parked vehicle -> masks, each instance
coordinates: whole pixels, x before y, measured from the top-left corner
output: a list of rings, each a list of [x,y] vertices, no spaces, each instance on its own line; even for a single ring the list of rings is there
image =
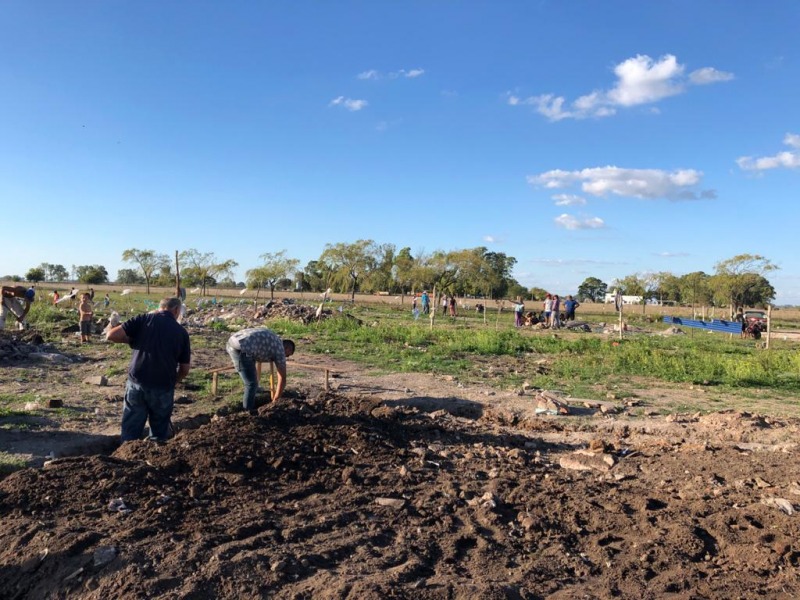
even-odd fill
[[[760,310],[748,310],[744,312],[744,319],[748,324],[754,322],[758,322],[761,326],[761,330],[766,330],[767,322],[768,319],[766,311]]]

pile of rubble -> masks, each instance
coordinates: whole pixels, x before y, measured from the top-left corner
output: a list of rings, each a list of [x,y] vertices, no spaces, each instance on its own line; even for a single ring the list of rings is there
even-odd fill
[[[195,310],[189,310],[184,320],[186,325],[207,326],[217,322],[226,323],[232,321],[242,322],[247,326],[260,326],[264,320],[273,319],[284,319],[301,322],[305,324],[315,321],[330,318],[334,314],[332,310],[313,306],[297,304],[287,298],[281,301],[271,301],[263,305],[247,304],[243,303],[226,305],[222,303],[214,304],[206,304]]]
[[[29,359],[31,355],[50,354],[56,352],[52,347],[44,343],[42,336],[34,330],[30,330],[12,332],[0,330],[0,361],[15,361]]]

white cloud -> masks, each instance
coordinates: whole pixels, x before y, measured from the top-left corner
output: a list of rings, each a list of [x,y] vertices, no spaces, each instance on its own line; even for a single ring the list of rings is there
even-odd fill
[[[558,267],[570,265],[625,265],[630,263],[625,262],[609,261],[605,260],[589,259],[578,258],[576,259],[559,259],[535,258],[527,262],[529,262],[549,266],[556,266]]]
[[[496,237],[491,235],[487,235],[483,237],[483,241],[487,242],[488,243],[495,243],[498,241]]]
[[[357,111],[361,110],[367,106],[368,102],[365,100],[359,100],[347,98],[343,96],[339,96],[331,101],[328,106],[340,106],[345,108],[350,111]]]
[[[656,61],[646,55],[638,55],[622,62],[615,66],[613,70],[618,80],[610,90],[596,90],[579,97],[570,104],[562,95],[546,94],[522,98],[514,94],[508,93],[507,103],[512,106],[531,105],[538,112],[552,121],[557,121],[568,118],[579,119],[594,117],[598,118],[614,115],[619,107],[629,107],[655,103],[665,98],[683,93],[690,84],[698,85],[729,81],[734,78],[733,74],[718,70],[712,67],[706,67],[693,71],[688,78],[684,75],[685,67],[677,62],[676,56],[667,54]]]
[[[595,217],[577,217],[565,213],[553,219],[557,226],[570,230],[587,229],[599,229],[605,227],[605,223],[601,218]]]
[[[717,70],[712,67],[706,67],[693,71],[689,76],[690,82],[696,85],[703,85],[713,83],[730,81],[734,79],[734,75],[731,73]]]
[[[371,69],[358,74],[357,78],[363,80],[378,79],[379,75],[378,71],[374,70],[375,69]]]
[[[800,152],[792,151],[787,150],[771,156],[756,158],[747,156],[738,158],[736,161],[740,168],[744,170],[755,171],[760,171],[777,168],[796,168],[800,167]],[[783,141],[785,145],[796,149],[800,148],[800,135],[787,133]]]
[[[356,78],[363,80],[379,80],[385,78],[391,79],[406,78],[416,78],[422,76],[425,72],[425,70],[421,68],[416,68],[414,69],[399,69],[398,71],[390,72],[384,75],[375,69],[371,69],[358,74]]]
[[[424,69],[419,68],[417,69],[412,69],[408,71],[403,72],[404,76],[407,78],[415,78],[420,76],[424,74],[425,73]]]
[[[572,171],[554,170],[528,177],[529,183],[551,189],[561,189],[580,184],[583,192],[595,196],[604,197],[610,194],[618,196],[645,199],[653,199],[664,198],[674,200],[712,199],[716,197],[715,190],[705,190],[698,192],[692,189],[701,181],[702,173],[691,169],[668,172],[656,169],[631,169],[607,166]]]
[[[686,257],[690,255],[685,252],[672,252],[664,251],[666,252],[654,253],[655,255],[664,258],[669,258]]]
[[[784,138],[784,144],[788,145],[795,148],[800,148],[800,135],[796,134],[787,133]]]
[[[647,55],[638,55],[621,63],[615,67],[614,71],[618,78],[616,85],[607,95],[608,100],[613,104],[628,106],[651,103],[670,96],[676,95],[684,91],[685,87],[681,79],[685,67],[677,63],[676,57],[672,55],[665,55],[656,63]]]
[[[557,206],[567,206],[586,205],[586,201],[583,197],[575,195],[567,194],[559,194],[551,196]]]

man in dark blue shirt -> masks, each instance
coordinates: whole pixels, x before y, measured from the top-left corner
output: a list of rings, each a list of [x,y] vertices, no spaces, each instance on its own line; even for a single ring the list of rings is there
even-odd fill
[[[182,303],[179,298],[167,298],[162,300],[158,311],[137,316],[110,330],[107,335],[107,341],[129,344],[133,351],[128,372],[122,422],[122,442],[140,439],[145,422],[149,420],[151,440],[164,441],[169,437],[170,421],[174,403],[174,392],[175,384],[185,378],[189,371],[191,351],[188,333],[177,321]]]
[[[564,307],[566,312],[566,320],[568,321],[575,320],[575,312],[576,308],[580,306],[580,303],[574,299],[572,295],[569,295],[564,303]]]

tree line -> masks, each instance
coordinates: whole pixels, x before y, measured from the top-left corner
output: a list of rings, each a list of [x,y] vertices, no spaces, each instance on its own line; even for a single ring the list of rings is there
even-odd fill
[[[650,301],[696,306],[727,306],[733,308],[753,306],[765,306],[775,299],[775,289],[764,275],[779,268],[762,255],[742,254],[717,263],[712,274],[699,271],[678,275],[668,272],[632,274],[612,281],[611,287],[596,277],[588,277],[578,288],[579,299],[602,302],[608,291],[619,290],[621,294],[641,297],[643,304]]]
[[[518,260],[501,252],[493,252],[484,247],[412,254],[410,247],[397,248],[392,244],[379,244],[370,239],[355,242],[327,244],[319,258],[310,261],[301,269],[299,260],[288,256],[285,250],[264,253],[259,258],[260,264],[246,272],[246,282],[234,282],[233,271],[239,264],[233,259],[220,259],[213,253],[189,249],[178,253],[175,262],[167,254],[148,249],[131,248],[123,251],[122,260],[132,266],[118,270],[115,282],[122,285],[138,284],[147,286],[174,286],[178,267],[182,286],[201,288],[204,295],[209,287],[247,287],[256,291],[269,290],[271,298],[276,290],[349,293],[353,300],[356,293],[386,292],[392,294],[406,294],[434,288],[443,293],[494,298],[522,298],[541,301],[548,291],[539,287],[525,288],[510,274]],[[700,271],[679,275],[668,272],[631,274],[611,281],[610,285],[595,277],[587,277],[576,291],[567,291],[582,301],[603,302],[606,292],[618,289],[622,294],[640,296],[643,303],[654,300],[687,305],[728,306],[763,306],[774,299],[775,291],[765,275],[778,267],[760,255],[742,254],[717,263],[712,275]],[[90,285],[112,283],[103,265],[73,265],[69,270],[62,265],[43,263],[27,272],[24,279],[33,282],[57,282],[71,280]],[[10,275],[7,279],[22,280]]]

